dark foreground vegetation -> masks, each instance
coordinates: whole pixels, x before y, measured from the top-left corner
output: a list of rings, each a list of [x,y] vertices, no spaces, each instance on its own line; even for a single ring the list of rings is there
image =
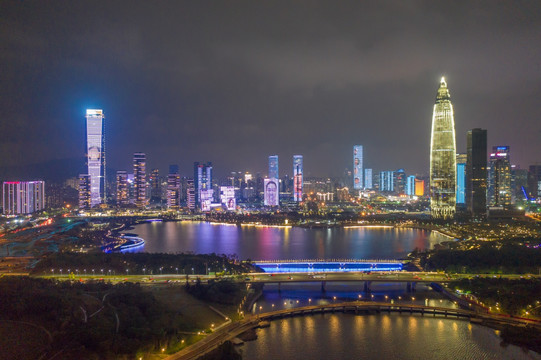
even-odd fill
[[[441,271],[445,271],[449,273],[480,273],[503,274],[513,273],[516,274],[536,274],[541,273],[541,248],[530,247],[516,243],[508,242],[502,244],[489,242],[485,242],[480,244],[475,244],[473,248],[435,250],[421,255],[421,264],[426,270]]]
[[[150,253],[89,253],[61,252],[51,254],[39,261],[33,269],[32,274],[42,275],[59,274],[61,269],[64,276],[69,272],[78,275],[84,274],[91,275],[122,275],[132,275],[186,274],[206,274],[212,272],[226,274],[235,274],[249,272],[254,269],[250,264],[242,263],[235,259],[226,255],[208,254],[172,254]]]
[[[203,284],[198,280],[193,286],[186,282],[185,287],[187,292],[198,299],[213,302],[231,305],[240,303],[245,295],[244,284],[228,281],[219,281],[209,282],[209,284]]]
[[[537,278],[510,279],[500,278],[487,278],[473,277],[475,278],[458,280],[450,283],[450,287],[455,290],[459,290],[466,293],[470,293],[474,295],[488,307],[492,310],[516,316],[532,316],[541,317],[541,279]]]
[[[156,297],[152,291],[144,290],[139,284],[126,282],[114,285],[101,281],[77,282],[25,277],[2,277],[0,281],[0,334],[9,334],[0,340],[2,351],[2,358],[11,359],[129,359],[137,358],[150,353],[161,353],[186,336],[185,332],[197,331],[196,326],[188,321],[188,315],[167,305]],[[230,285],[221,285],[217,283],[210,286],[207,298],[217,299],[222,298],[221,290],[226,290],[223,296],[229,302],[242,296]],[[184,293],[183,287],[169,287],[167,291]],[[184,311],[193,311],[200,308],[188,307]],[[187,339],[185,346],[191,341]]]

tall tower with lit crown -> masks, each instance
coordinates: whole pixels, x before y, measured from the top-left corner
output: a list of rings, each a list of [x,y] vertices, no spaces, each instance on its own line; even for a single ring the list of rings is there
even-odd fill
[[[439,218],[448,219],[454,216],[456,209],[456,145],[453,108],[450,98],[450,94],[444,78],[442,77],[434,106],[432,122],[431,142],[430,165],[430,195],[431,213],[434,218]]]

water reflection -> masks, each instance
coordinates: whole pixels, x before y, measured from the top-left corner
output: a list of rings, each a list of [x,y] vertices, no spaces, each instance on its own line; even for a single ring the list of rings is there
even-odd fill
[[[144,252],[174,253],[181,252],[236,254],[241,259],[267,260],[288,259],[331,259],[335,258],[370,259],[394,259],[404,257],[415,248],[424,249],[433,247],[437,243],[448,239],[441,235],[424,230],[387,228],[343,228],[321,229],[258,227],[247,227],[232,225],[220,225],[203,222],[163,222],[138,224],[132,231],[146,240]]]

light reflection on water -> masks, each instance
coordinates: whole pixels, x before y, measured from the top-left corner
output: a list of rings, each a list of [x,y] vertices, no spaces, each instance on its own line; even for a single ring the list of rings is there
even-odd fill
[[[437,243],[448,240],[448,238],[425,230],[386,228],[358,228],[346,229],[342,228],[322,229],[255,227],[246,227],[185,221],[183,222],[165,222],[145,223],[137,225],[130,231],[145,239],[145,247],[140,251],[166,253],[189,252],[202,253],[237,254],[240,259],[264,260],[313,259],[391,259],[403,258],[415,248],[424,249],[432,247]]]
[[[257,330],[258,339],[244,344],[241,348],[244,360],[258,359],[262,360],[283,359],[397,359],[541,359],[541,355],[533,352],[526,352],[515,346],[501,347],[499,338],[492,329],[476,325],[472,325],[465,320],[447,319],[394,314],[366,315],[338,314],[312,315],[274,320],[269,328]]]

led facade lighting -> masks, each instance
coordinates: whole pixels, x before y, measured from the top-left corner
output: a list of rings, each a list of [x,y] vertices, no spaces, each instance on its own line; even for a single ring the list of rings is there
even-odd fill
[[[455,131],[453,109],[448,88],[444,78],[442,78],[438,90],[433,112],[431,139],[430,168],[430,197],[431,213],[434,218],[441,218],[446,219],[454,217],[456,210],[456,148]]]
[[[104,115],[102,109],[86,109],[87,133],[87,155],[88,175],[90,175],[90,206],[93,207],[105,202],[105,160],[104,137]]]
[[[360,190],[364,188],[363,173],[363,145],[354,145],[353,148],[353,188],[356,190]]]
[[[303,155],[293,155],[293,169],[294,191],[294,202],[301,202],[303,193]]]

